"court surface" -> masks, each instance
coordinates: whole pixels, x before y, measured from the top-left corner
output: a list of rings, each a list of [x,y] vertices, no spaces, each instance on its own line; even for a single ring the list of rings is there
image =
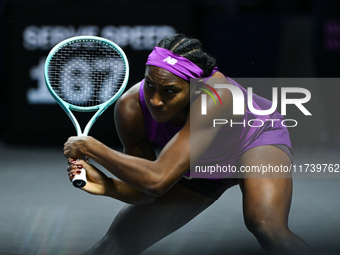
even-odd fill
[[[67,164],[62,152],[62,148],[20,147],[8,146],[0,142],[0,254],[32,254],[36,255],[47,254],[76,254],[87,249],[103,236],[113,219],[124,203],[108,198],[90,195],[74,188],[68,180],[66,170]],[[162,240],[144,252],[143,255],[175,255],[180,254],[199,255],[242,254],[253,255],[264,254],[253,236],[248,231],[243,223],[241,193],[238,186],[230,189],[213,205],[183,228]],[[309,179],[294,179],[294,191],[289,223],[291,230],[303,238],[321,255],[331,255],[340,254],[340,202],[339,198],[340,190],[339,179]],[[340,149],[295,149],[295,164],[314,163],[340,163]]]

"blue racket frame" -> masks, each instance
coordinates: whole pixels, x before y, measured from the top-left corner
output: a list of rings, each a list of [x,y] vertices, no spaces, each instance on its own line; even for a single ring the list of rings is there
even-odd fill
[[[107,39],[95,36],[79,36],[75,37],[72,37],[63,41],[59,43],[53,47],[48,56],[45,63],[44,74],[46,84],[49,91],[54,98],[57,102],[64,110],[71,120],[77,132],[77,136],[87,136],[91,128],[96,121],[106,109],[118,99],[125,89],[127,85],[129,77],[129,66],[127,58],[124,52],[118,45]],[[95,42],[109,45],[111,47],[115,48],[122,58],[123,61],[126,68],[126,74],[123,81],[121,86],[117,93],[111,98],[107,101],[101,104],[94,106],[88,107],[84,107],[73,105],[64,101],[56,94],[51,85],[49,81],[48,70],[51,60],[57,51],[63,47],[77,42]],[[89,121],[85,127],[83,133],[78,122],[71,110],[81,112],[90,112],[97,111],[92,117]]]

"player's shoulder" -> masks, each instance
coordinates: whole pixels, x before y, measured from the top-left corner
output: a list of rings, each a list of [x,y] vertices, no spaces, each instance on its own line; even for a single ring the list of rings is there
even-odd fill
[[[214,78],[219,78],[226,79],[225,75],[219,71],[216,71],[216,73],[215,71],[211,77]]]
[[[139,98],[139,90],[141,82],[139,82],[130,88],[117,100],[116,107],[117,108],[121,110],[135,111],[139,109],[141,109]]]
[[[210,77],[205,82],[205,84],[209,85],[213,88],[216,88],[216,90],[221,99],[224,100],[229,101],[231,96],[231,92],[229,90],[223,89],[219,89],[214,86],[217,84],[231,84],[231,83],[224,74],[219,71],[217,71]]]
[[[121,129],[125,129],[125,131],[129,131],[129,130],[133,129],[132,132],[135,132],[143,125],[139,125],[144,122],[144,119],[142,110],[139,99],[139,91],[140,83],[133,86],[122,95],[117,101],[115,107],[115,114],[114,112],[115,118],[116,126]]]
[[[230,82],[224,74],[219,71],[214,72],[207,80],[205,80],[206,85],[207,84],[213,86],[217,83],[228,84],[230,84]]]

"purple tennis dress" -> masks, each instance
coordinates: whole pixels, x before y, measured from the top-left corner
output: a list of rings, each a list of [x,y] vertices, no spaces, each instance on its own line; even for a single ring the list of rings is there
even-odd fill
[[[255,115],[247,109],[242,122],[246,125],[235,125],[232,127],[221,128],[211,145],[208,149],[195,165],[214,164],[235,166],[238,160],[244,152],[254,147],[264,145],[274,145],[287,153],[292,158],[291,144],[287,128],[282,126],[281,122],[284,118],[276,111],[269,115]],[[156,143],[161,150],[182,127],[174,126],[168,122],[162,123],[156,122],[152,117],[146,105],[143,91],[144,81],[143,79],[139,91],[140,101],[144,116],[145,127],[147,139]],[[228,188],[238,183],[237,180],[229,178],[222,178],[218,180],[214,179],[209,180],[209,178],[199,179],[194,178],[190,180],[186,178],[181,178],[180,183],[202,194],[216,199]],[[272,102],[253,93],[253,105],[255,109],[268,109],[272,107]],[[248,121],[253,119],[262,120],[264,124],[260,127],[255,128],[247,125]],[[243,93],[245,98],[247,98],[247,90],[231,79],[226,77],[230,83],[240,88]],[[281,120],[279,121],[265,121],[269,119]],[[191,176],[189,172],[185,176]],[[258,124],[254,123],[254,126]],[[212,74],[216,71],[215,69]]]

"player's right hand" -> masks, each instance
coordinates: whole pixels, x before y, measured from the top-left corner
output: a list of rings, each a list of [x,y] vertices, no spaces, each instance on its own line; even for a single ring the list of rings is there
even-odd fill
[[[83,187],[81,189],[91,194],[98,195],[106,195],[109,189],[109,186],[112,185],[112,180],[94,166],[90,164],[83,160],[81,160],[69,159],[69,166],[67,169],[69,178],[71,182],[75,176],[75,175],[80,174],[80,170],[83,168],[86,170],[87,184]]]

